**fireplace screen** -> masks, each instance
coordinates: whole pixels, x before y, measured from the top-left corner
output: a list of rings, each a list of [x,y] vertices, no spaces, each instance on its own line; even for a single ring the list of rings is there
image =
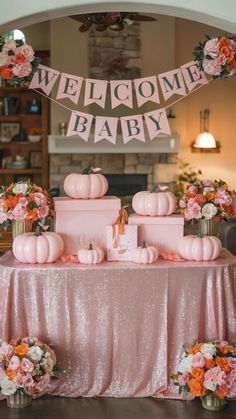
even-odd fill
[[[147,188],[147,174],[105,174],[106,177],[108,181],[109,187],[107,194],[108,195],[113,195],[121,197],[121,196],[132,195],[139,191],[146,190]]]

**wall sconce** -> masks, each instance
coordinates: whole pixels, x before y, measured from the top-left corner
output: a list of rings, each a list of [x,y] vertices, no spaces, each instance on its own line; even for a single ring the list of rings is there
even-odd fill
[[[209,132],[209,113],[210,113],[209,109],[205,109],[204,111],[200,111],[200,132],[197,137],[195,141],[196,142],[192,142],[191,147],[192,152],[209,153],[215,152],[219,153],[220,151],[221,146],[219,142],[215,140],[214,136]]]

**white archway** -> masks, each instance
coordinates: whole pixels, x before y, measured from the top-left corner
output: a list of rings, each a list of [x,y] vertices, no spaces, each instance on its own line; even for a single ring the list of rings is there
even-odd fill
[[[113,0],[100,2],[95,0],[42,0],[39,2],[25,0],[21,0],[19,5],[19,0],[13,0],[10,2],[5,2],[4,7],[1,11],[0,20],[0,32],[3,33],[11,29],[19,28],[36,23],[72,14],[98,11],[137,11],[141,12],[162,14],[184,18],[203,23],[234,33],[236,32],[236,4],[235,0],[227,0],[227,8],[224,2],[213,0],[165,0],[167,1],[150,0],[145,4],[143,0],[127,1],[122,0],[118,2]]]

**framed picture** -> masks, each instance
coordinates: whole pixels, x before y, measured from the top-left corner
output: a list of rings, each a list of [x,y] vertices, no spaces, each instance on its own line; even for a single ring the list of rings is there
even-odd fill
[[[41,151],[31,151],[30,154],[30,167],[33,168],[41,168],[42,166],[42,155]]]
[[[3,122],[2,124],[1,122],[0,133],[1,141],[4,142],[10,142],[14,136],[19,134],[20,132],[20,122]]]

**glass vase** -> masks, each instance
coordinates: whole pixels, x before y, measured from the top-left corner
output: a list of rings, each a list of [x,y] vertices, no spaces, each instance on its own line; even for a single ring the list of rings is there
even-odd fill
[[[226,407],[227,402],[227,398],[226,397],[222,399],[221,399],[218,397],[213,393],[209,394],[208,394],[202,397],[201,396],[202,405],[204,408],[208,410],[219,411]]]
[[[204,236],[218,236],[219,230],[219,223],[214,221],[211,219],[203,219],[198,221],[198,229],[200,233]]]
[[[14,220],[12,223],[12,232],[13,240],[19,235],[32,231],[32,221],[30,220],[24,220],[18,221]]]
[[[7,397],[7,406],[13,408],[24,408],[30,406],[32,403],[32,398],[31,396],[27,394],[24,394],[17,392],[15,394],[8,396]]]

